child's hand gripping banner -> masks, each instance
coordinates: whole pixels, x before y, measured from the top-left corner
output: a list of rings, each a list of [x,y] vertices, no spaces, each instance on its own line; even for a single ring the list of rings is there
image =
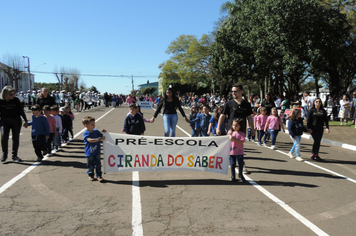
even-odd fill
[[[216,173],[227,174],[229,162],[230,142],[228,136],[196,137],[166,137],[144,136],[122,134],[110,133],[105,133],[106,140],[104,142],[104,172],[143,171],[183,171],[187,170],[192,171],[207,171]]]

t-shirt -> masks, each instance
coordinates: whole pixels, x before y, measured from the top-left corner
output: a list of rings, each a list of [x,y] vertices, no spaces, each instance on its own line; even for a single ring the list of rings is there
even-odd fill
[[[215,134],[216,134],[216,130],[218,125],[218,120],[220,119],[214,120],[214,116],[211,116],[209,123],[212,123],[212,133]],[[225,120],[221,125],[220,130],[222,135],[226,134],[225,125],[225,124],[227,120],[226,118]]]
[[[222,114],[226,115],[228,118],[228,122],[227,129],[228,131],[231,127],[234,118],[242,118],[244,121],[244,126],[247,127],[246,124],[247,124],[246,119],[246,118],[252,114],[252,109],[250,103],[245,100],[242,100],[241,104],[239,104],[233,99],[232,99],[225,104],[223,108]]]
[[[56,127],[56,121],[54,117],[50,115],[49,116],[45,116],[47,119],[50,129],[50,133],[54,133],[55,131],[53,128],[53,126]]]
[[[244,152],[243,143],[236,142],[232,140],[231,143],[230,155],[244,155]],[[229,131],[229,134],[232,135],[232,137],[243,142],[245,142],[245,133],[241,131],[237,132],[235,131],[231,133],[231,131]]]
[[[101,137],[103,137],[103,134],[99,131],[97,129],[93,129],[93,132],[89,132],[88,130],[84,131],[83,136],[83,137],[85,145],[84,151],[85,149],[85,156],[94,156],[98,154],[100,154],[100,142],[96,142],[92,143],[88,142],[88,138],[92,138],[93,139]]]
[[[257,130],[264,130],[265,125],[267,121],[268,116],[266,115],[258,115],[256,119],[256,124],[258,120],[258,123]]]
[[[273,115],[269,115],[271,116],[268,116],[267,121],[269,123],[268,128],[274,130],[279,130],[280,120],[280,118]]]

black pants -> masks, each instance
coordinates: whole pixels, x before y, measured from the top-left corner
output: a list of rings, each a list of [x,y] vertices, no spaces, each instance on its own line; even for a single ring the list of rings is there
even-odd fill
[[[22,123],[22,121],[20,117],[16,118],[3,118],[1,122],[1,141],[3,156],[7,157],[8,153],[8,143],[10,130],[12,130],[12,157],[16,157],[18,153],[19,143],[20,132]]]
[[[313,132],[311,134],[314,140],[314,141],[312,149],[312,154],[317,155],[319,154],[320,145],[324,130],[323,126],[315,126],[311,128]]]
[[[35,152],[38,158],[43,159],[43,156],[42,151],[46,151],[46,140],[45,135],[39,135],[35,136],[32,136],[32,143],[35,150]]]

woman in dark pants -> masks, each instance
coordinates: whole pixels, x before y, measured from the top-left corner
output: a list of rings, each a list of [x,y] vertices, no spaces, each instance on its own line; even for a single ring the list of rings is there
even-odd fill
[[[22,161],[18,156],[17,158],[18,153],[20,132],[22,123],[21,116],[25,122],[24,126],[27,127],[28,124],[27,119],[20,101],[15,96],[16,90],[9,86],[3,88],[1,95],[0,103],[1,131],[1,137],[2,155],[1,162],[5,162],[7,158],[8,154],[8,143],[10,130],[12,130],[12,160],[16,162]]]
[[[327,134],[330,132],[329,129],[327,114],[326,110],[323,107],[322,102],[320,98],[316,98],[313,103],[312,107],[308,112],[308,116],[307,120],[308,130],[311,134],[314,140],[311,157],[311,159],[318,161],[322,161],[322,160],[319,155],[319,153],[320,145],[324,130],[324,123],[326,127],[326,129],[325,130]]]

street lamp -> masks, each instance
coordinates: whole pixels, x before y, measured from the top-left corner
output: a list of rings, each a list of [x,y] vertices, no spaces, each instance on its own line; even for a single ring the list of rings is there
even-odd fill
[[[46,64],[47,63],[43,63],[39,65],[34,69],[35,72],[37,68],[41,66]]]
[[[29,84],[29,90],[32,90],[32,83],[30,71],[30,60],[28,56],[23,56],[23,58],[27,58],[28,67],[27,65],[28,72]]]

